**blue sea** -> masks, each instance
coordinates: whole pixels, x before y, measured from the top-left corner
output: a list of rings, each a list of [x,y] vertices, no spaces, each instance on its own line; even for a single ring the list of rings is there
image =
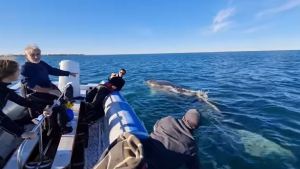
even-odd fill
[[[199,159],[203,169],[300,169],[300,51],[271,51],[269,52],[239,52],[205,53],[158,54],[138,55],[78,56],[43,56],[43,60],[54,66],[58,67],[59,61],[64,59],[73,60],[79,62],[81,67],[80,78],[82,83],[96,83],[107,78],[111,72],[115,72],[124,67],[127,71],[126,78],[126,85],[122,92],[144,123],[150,133],[157,120],[168,115],[181,118],[184,112],[190,108],[197,108],[202,114],[201,126],[195,133],[199,151]],[[194,98],[152,90],[144,82],[151,79],[158,80],[167,80],[177,85],[194,90],[204,90],[209,92],[209,98],[222,112],[215,112],[208,106]],[[18,57],[19,62],[24,62],[24,58]]]

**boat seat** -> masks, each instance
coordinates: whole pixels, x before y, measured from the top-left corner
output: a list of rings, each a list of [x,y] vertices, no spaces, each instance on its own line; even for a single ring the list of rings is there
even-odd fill
[[[28,141],[24,148],[24,150],[22,154],[22,159],[23,163],[22,166],[24,166],[24,164],[29,158],[36,145],[38,142],[38,137],[34,138],[36,139],[28,140]],[[16,150],[7,162],[3,169],[9,169],[18,168],[17,155],[17,150]],[[9,134],[5,132],[3,136],[6,136],[6,139],[9,139],[12,143],[16,144],[15,143],[16,138]],[[36,125],[30,124],[25,126],[26,131],[31,131],[34,127]],[[14,147],[12,147],[12,149],[16,149],[18,147],[16,146]],[[21,142],[21,139],[18,140],[20,140],[18,143],[20,144]],[[12,139],[13,137],[13,141]],[[11,144],[10,146],[12,146]]]
[[[27,116],[27,112],[26,111],[24,111],[28,109],[15,103],[9,100],[8,100],[5,106],[2,111],[11,119],[13,120],[17,120],[23,118],[26,114]]]
[[[74,130],[70,133],[62,135],[58,146],[52,166],[52,169],[57,169],[66,168],[71,165],[72,154],[75,143],[75,139],[77,130],[78,123],[78,119],[80,104],[78,101],[76,101],[72,109],[74,112],[74,118],[70,123],[73,129]]]
[[[0,140],[1,146],[0,153],[0,157],[5,158],[8,156],[15,150],[22,140],[1,129],[0,130]],[[3,111],[10,119],[14,120],[18,120],[24,117],[27,113],[25,108],[16,104],[16,103],[9,101],[8,101],[6,105],[3,109]]]

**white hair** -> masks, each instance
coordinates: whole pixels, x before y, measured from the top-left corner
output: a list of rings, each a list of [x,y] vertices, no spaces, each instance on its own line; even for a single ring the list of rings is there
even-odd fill
[[[29,45],[25,48],[24,53],[25,51],[25,55],[30,55],[33,51],[37,51],[41,52],[40,48],[36,45],[34,44],[30,45]]]

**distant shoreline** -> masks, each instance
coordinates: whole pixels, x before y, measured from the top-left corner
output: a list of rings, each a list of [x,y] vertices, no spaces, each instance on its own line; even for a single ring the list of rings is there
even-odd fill
[[[296,51],[300,51],[300,49],[296,50],[297,49],[293,50],[268,50],[254,51],[256,50],[250,51],[252,50],[246,51],[216,51],[198,52],[181,52],[175,53],[177,52],[171,53],[173,52],[167,53],[169,52],[163,53],[139,53],[121,54],[41,54],[44,56],[114,56],[131,55],[161,55],[178,54],[195,54],[212,53],[239,53],[256,52],[283,52]],[[11,56],[16,56],[16,57],[20,56],[24,56],[24,54],[11,54],[3,55],[5,54],[0,54],[0,57]]]

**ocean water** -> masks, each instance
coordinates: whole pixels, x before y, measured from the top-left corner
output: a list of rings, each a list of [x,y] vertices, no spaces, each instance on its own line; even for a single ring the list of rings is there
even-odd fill
[[[121,68],[127,69],[126,84],[122,92],[144,123],[150,133],[153,126],[158,119],[169,115],[180,118],[188,108],[197,108],[202,114],[201,127],[194,132],[198,143],[199,157],[202,168],[207,169],[300,169],[300,56],[300,51],[274,51],[272,52],[236,52],[214,53],[172,54],[127,55],[111,56],[44,56],[43,60],[54,66],[58,66],[59,61],[65,59],[79,61],[81,68],[81,83],[97,83],[106,78],[112,72],[116,72]],[[158,80],[166,80],[189,89],[209,91],[209,99],[222,111],[219,113],[214,111],[208,106],[194,98],[152,90],[144,82],[151,79]],[[19,62],[24,62],[24,58],[18,57]]]

